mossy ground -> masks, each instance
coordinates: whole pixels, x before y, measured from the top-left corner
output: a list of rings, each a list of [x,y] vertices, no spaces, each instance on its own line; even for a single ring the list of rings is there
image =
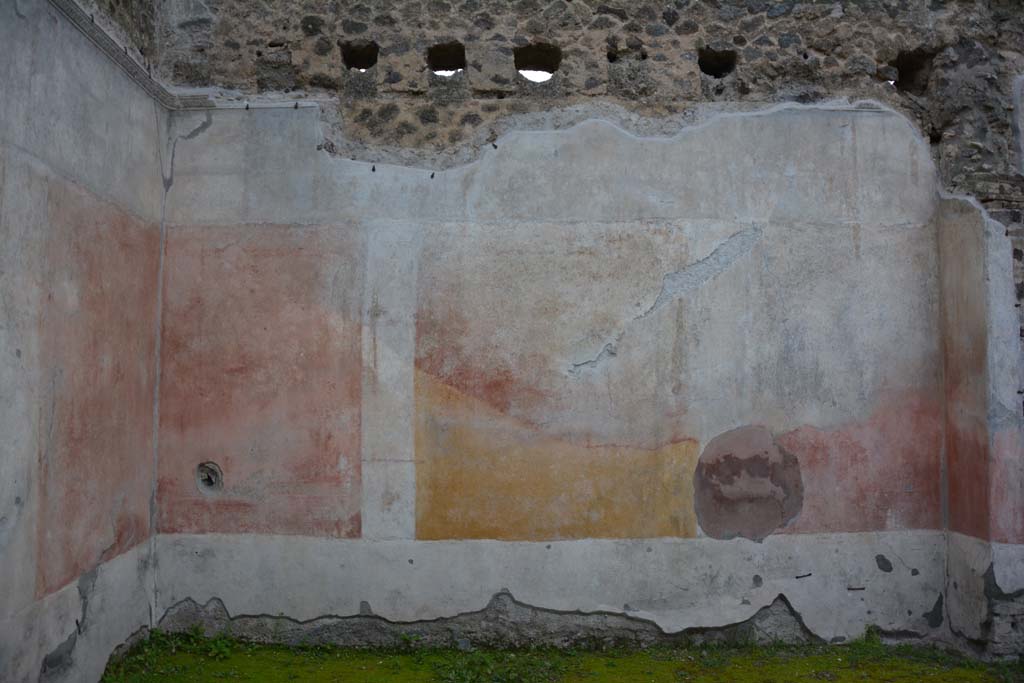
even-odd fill
[[[702,646],[637,650],[569,651],[543,649],[523,651],[484,650],[469,652],[442,650],[361,650],[326,647],[290,647],[250,644],[225,636],[209,639],[195,633],[171,635],[155,631],[123,657],[109,664],[103,683],[136,683],[244,681],[338,683],[785,683],[809,681],[916,683],[923,680],[947,683],[1024,683],[1024,663],[985,664],[933,648],[883,645],[875,635],[846,646]]]

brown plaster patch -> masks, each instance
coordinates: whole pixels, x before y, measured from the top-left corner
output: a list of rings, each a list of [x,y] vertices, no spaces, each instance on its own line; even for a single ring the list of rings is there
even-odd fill
[[[697,517],[701,527],[707,535],[717,539],[730,539],[738,536],[759,541],[794,519],[801,509],[803,500],[803,486],[798,459],[778,448],[769,431],[761,426],[744,426],[722,434],[710,441],[700,457],[694,480],[694,495]]]

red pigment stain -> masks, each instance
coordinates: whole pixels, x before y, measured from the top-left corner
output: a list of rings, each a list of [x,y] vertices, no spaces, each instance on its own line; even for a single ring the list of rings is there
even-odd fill
[[[988,539],[990,535],[989,522],[990,501],[989,490],[988,435],[984,423],[960,425],[951,420],[947,427],[946,448],[949,494],[949,525],[951,530],[979,538]]]
[[[1022,447],[1020,432],[1014,428],[996,431],[993,439],[992,478],[990,499],[992,508],[991,527],[992,541],[1004,543],[1024,543],[1024,447]]]
[[[336,228],[244,225],[212,228],[173,228],[168,238],[162,364],[159,481],[160,532],[177,533],[273,533],[355,538],[360,532],[360,476],[361,362],[362,250],[357,241]],[[217,463],[223,471],[223,489],[209,494],[198,490],[195,468],[206,460]]]
[[[36,596],[51,593],[97,565],[119,555],[149,536],[149,501],[152,484],[152,406],[154,385],[156,308],[159,238],[157,226],[140,220],[64,181],[49,179],[48,202],[49,233],[46,243],[46,271],[42,274],[43,298],[39,321],[43,383],[40,416],[39,462],[40,470]]]
[[[987,423],[986,355],[985,324],[983,319],[977,319],[978,312],[961,303],[959,308],[947,307],[946,315],[954,320],[958,327],[945,346],[946,402],[946,451],[949,494],[949,529],[986,540],[990,537],[989,438]]]
[[[548,395],[525,380],[534,374],[538,367],[544,367],[541,354],[525,354],[517,366],[502,358],[483,359],[472,358],[460,340],[471,338],[490,338],[498,331],[483,329],[480,323],[472,328],[464,317],[451,310],[445,311],[443,318],[428,310],[420,310],[416,322],[416,368],[436,378],[467,396],[478,399],[504,413],[510,413],[517,407],[526,407],[549,399]]]
[[[958,216],[956,229],[945,225],[941,247],[956,258],[945,259],[949,267],[944,274],[942,318],[945,384],[946,448],[948,489],[949,529],[984,539],[990,538],[990,452],[987,422],[987,346],[988,327],[983,302],[986,297],[985,276],[977,264],[984,263],[981,233],[975,210],[959,205],[956,213],[970,213]],[[976,229],[967,230],[968,224]]]
[[[827,431],[806,425],[775,439],[780,446],[799,460],[804,492],[802,513],[781,533],[855,532],[900,529],[942,529],[941,509],[940,460],[943,441],[943,408],[932,392],[906,393],[882,402],[867,421]]]

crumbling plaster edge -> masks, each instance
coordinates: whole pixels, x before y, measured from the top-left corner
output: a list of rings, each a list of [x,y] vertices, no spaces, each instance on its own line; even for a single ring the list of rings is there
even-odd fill
[[[13,681],[98,680],[106,667],[110,654],[149,629],[149,618],[143,598],[146,568],[149,561],[144,544],[140,543],[125,552],[97,565],[67,585],[36,600],[19,611],[0,620],[0,679]]]
[[[190,597],[183,598],[167,608],[155,628],[160,628],[179,608],[191,605],[205,611],[218,607],[230,623],[250,619],[267,619],[284,621],[297,626],[315,626],[320,622],[341,622],[362,619],[369,619],[391,627],[412,627],[433,624],[443,624],[466,617],[486,615],[496,601],[504,597],[517,606],[534,612],[566,618],[581,617],[609,617],[648,627],[662,637],[677,637],[718,631],[748,623],[779,600],[783,602],[810,640],[822,643],[826,642],[811,630],[783,592],[777,594],[762,605],[752,608],[749,615],[729,622],[711,626],[688,626],[675,631],[667,629],[645,613],[608,610],[561,609],[528,603],[516,598],[510,590],[503,588],[494,593],[481,608],[417,619],[405,620],[391,619],[369,611],[350,614],[324,614],[304,619],[295,618],[284,614],[254,613],[240,613],[232,615],[222,599],[214,595],[201,604]],[[914,633],[911,637],[926,638],[926,634]]]
[[[928,170],[937,179],[937,170],[924,135],[904,113],[876,100],[854,100],[839,97],[812,103],[786,102],[744,103],[742,110],[717,103],[695,102],[691,111],[671,116],[657,117],[639,115],[617,102],[604,100],[572,104],[543,111],[509,115],[497,120],[498,133],[491,129],[481,129],[476,136],[448,150],[433,152],[346,141],[354,155],[323,150],[333,160],[339,162],[447,173],[484,165],[499,147],[523,136],[550,136],[564,134],[579,128],[595,125],[605,125],[624,138],[648,143],[669,144],[730,119],[770,116],[789,111],[849,112],[869,114],[894,114],[913,131],[915,143],[922,149],[929,165]],[[327,140],[328,127],[322,106],[316,126],[318,141]],[[221,110],[241,110],[241,106],[217,107]],[[317,149],[324,148],[323,142],[318,142]]]
[[[320,537],[262,534],[257,539],[245,534],[160,534],[160,555],[172,554],[162,565],[168,590],[163,590],[159,614],[188,597],[201,604],[216,596],[240,615],[268,613],[264,599],[232,587],[240,581],[276,581],[281,569],[292,564],[291,560],[274,560],[256,569],[245,559],[274,547],[271,557],[308,556],[316,559],[309,568],[309,581],[329,570],[333,559],[345,559],[342,575],[357,589],[370,589],[367,594],[333,593],[332,600],[307,600],[301,582],[285,591],[298,597],[290,616],[299,623],[327,615],[342,618],[359,615],[353,599],[374,601],[383,594],[385,577],[366,573],[366,562],[394,562],[391,579],[407,581],[420,577],[406,588],[420,594],[424,586],[438,581],[436,597],[419,606],[405,603],[378,605],[375,614],[397,624],[454,617],[483,609],[496,592],[515,593],[522,604],[557,612],[637,617],[655,624],[667,634],[694,628],[721,628],[749,618],[783,593],[794,607],[814,605],[818,592],[826,588],[836,596],[858,595],[863,588],[848,583],[875,573],[875,560],[862,559],[853,573],[821,574],[822,562],[830,562],[832,549],[840,547],[853,554],[863,549],[871,559],[878,550],[896,558],[903,569],[921,568],[921,579],[892,576],[892,580],[913,582],[905,588],[928,594],[943,584],[942,558],[947,552],[946,531],[923,529],[883,531],[774,535],[763,544],[745,540],[717,541],[709,538],[579,539],[540,541],[505,541],[489,539],[423,541],[419,540],[330,539]],[[684,559],[690,572],[700,572],[707,562],[737,561],[736,574],[770,568],[761,585],[734,587],[738,599],[722,611],[700,601],[693,604],[668,602],[655,608],[635,608],[618,601],[643,599],[625,585],[614,598],[592,583],[634,553],[654,575]],[[500,572],[489,577],[494,584],[463,591],[433,571],[440,556],[467,563],[461,571],[492,571],[508,562],[541,563],[537,569],[569,581],[558,567],[578,556],[588,558],[590,573],[571,579],[572,592],[534,590],[529,584],[507,583]],[[827,640],[838,633],[850,636],[857,617],[845,625],[834,622],[824,613],[817,613],[809,620],[825,630],[814,634]],[[227,585],[220,579],[200,585],[194,582],[208,572],[233,577]],[[405,567],[405,557],[416,558],[416,564]],[[818,549],[808,554],[798,551],[805,546]],[[633,580],[646,587],[644,575]],[[882,600],[884,588],[873,599]],[[181,563],[192,568],[182,573]],[[449,551],[460,548],[453,559]]]
[[[496,139],[475,145],[472,157],[447,166],[441,156],[416,152],[417,157],[407,163],[387,160],[392,147],[366,146],[383,159],[352,157],[324,150],[324,118],[309,111],[315,108],[322,114],[318,105],[295,105],[309,120],[309,127],[300,133],[311,163],[326,163],[329,170],[388,170],[399,173],[417,172],[443,178],[451,174],[469,175],[494,164],[501,147],[528,136],[547,137],[565,136],[589,128],[600,128],[621,138],[651,144],[670,145],[731,119],[770,117],[787,112],[846,112],[860,114],[894,116],[906,127],[926,164],[925,171],[932,179],[936,192],[936,209],[944,193],[926,138],[905,114],[878,101],[837,99],[807,104],[793,102],[765,103],[759,107],[738,111],[721,109],[715,106],[703,107],[701,119],[689,120],[685,118],[639,117],[620,105],[609,102],[591,103],[550,110],[542,126],[530,124],[532,114],[514,115],[501,119],[508,126]],[[178,126],[192,127],[192,121],[180,119],[187,117],[194,118],[203,111],[208,128],[212,116],[216,118],[227,114],[256,115],[267,109],[294,109],[290,106],[249,108],[235,105],[172,112],[172,121]],[[374,218],[374,222],[406,222],[411,219],[424,223],[422,215],[398,218]],[[570,111],[575,116],[563,126],[548,120]],[[299,219],[288,222],[292,226],[323,225],[322,220],[306,221]],[[657,132],[638,132],[637,121],[659,127]],[[274,224],[274,221],[244,221],[248,224]],[[673,216],[654,217],[645,220],[669,219]],[[427,222],[447,222],[444,218]],[[902,224],[882,227],[906,227]],[[192,140],[193,133],[183,139]]]

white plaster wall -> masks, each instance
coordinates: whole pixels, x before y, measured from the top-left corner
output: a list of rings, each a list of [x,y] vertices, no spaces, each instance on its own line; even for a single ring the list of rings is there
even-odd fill
[[[603,121],[589,121],[567,130],[513,132],[482,150],[478,162],[445,171],[348,161],[319,151],[318,113],[312,108],[239,109],[175,115],[174,129],[179,138],[167,213],[169,227],[258,223],[356,225],[368,238],[365,311],[378,304],[388,314],[382,322],[365,315],[364,363],[371,362],[381,380],[363,381],[363,517],[368,538],[412,538],[415,508],[411,392],[418,276],[424,258],[464,263],[483,284],[492,265],[472,260],[497,248],[561,243],[614,232],[642,234],[655,227],[673,232],[657,270],[620,276],[621,291],[574,289],[571,272],[524,276],[521,290],[507,289],[509,300],[527,300],[553,286],[580,306],[579,320],[551,320],[552,337],[583,340],[572,345],[552,341],[565,368],[593,357],[631,323],[632,312],[614,302],[637,299],[640,312],[656,302],[664,275],[704,259],[736,235],[750,233],[749,255],[700,293],[680,297],[693,330],[686,346],[696,378],[680,430],[704,442],[722,431],[752,421],[768,423],[778,433],[807,423],[824,428],[868,417],[883,391],[940,383],[936,292],[937,252],[934,240],[935,176],[927,145],[902,117],[871,105],[810,107],[784,106],[752,114],[724,115],[666,138],[637,138]],[[669,407],[639,399],[653,358],[674,334],[667,322],[651,316],[618,345],[618,357],[595,378],[581,377],[577,399],[558,417],[568,430],[593,429],[606,440],[664,433],[658,414]],[[621,395],[610,415],[586,398],[609,382]],[[619,318],[619,328],[595,338],[587,317]],[[788,335],[807,349],[780,359],[775,350]],[[526,340],[507,335],[492,341],[511,353]],[[519,336],[535,339],[540,329],[522,328]],[[493,292],[499,303],[507,278]]]
[[[68,653],[68,667],[50,672],[49,680],[97,681],[112,649],[149,621],[148,543],[144,543],[100,566],[82,584],[73,582],[51,595],[37,595],[37,537],[46,531],[38,528],[39,460],[47,436],[46,405],[55,388],[44,384],[39,359],[38,321],[45,268],[43,249],[48,232],[47,189],[50,181],[75,183],[87,192],[147,221],[160,222],[162,187],[159,145],[167,115],[45,0],[17,0],[0,3],[0,39],[5,55],[0,65],[0,375],[0,535],[0,681],[39,681],[44,657],[72,637],[77,644]],[[84,611],[78,585],[87,590],[88,608]],[[141,466],[151,470],[151,453],[145,452]]]
[[[625,614],[652,621],[668,633],[690,628],[724,626],[745,620],[783,593],[810,630],[825,640],[848,640],[863,634],[866,625],[936,637],[923,615],[934,607],[944,585],[945,534],[931,531],[773,536],[760,543],[738,539],[733,541],[652,539],[614,541],[591,540],[532,543],[484,541],[421,542],[413,541],[336,541],[288,536],[238,535],[160,535],[158,543],[159,613],[189,597],[201,604],[214,597],[222,600],[231,616],[266,614],[305,620],[325,615],[359,615],[361,601],[368,602],[374,614],[396,622],[434,619],[483,609],[495,594],[506,589],[521,603],[552,610]],[[881,553],[895,566],[890,573],[880,570],[875,558]],[[753,576],[760,575],[764,584],[756,588]]]
[[[724,114],[670,137],[638,138],[604,121],[588,121],[563,131],[513,131],[480,152],[479,161],[445,171],[349,161],[316,150],[321,141],[316,107],[216,110],[209,130],[177,147],[176,180],[168,199],[167,224],[210,225],[235,223],[326,224],[365,219],[427,222],[469,220],[476,222],[528,220],[617,221],[673,218],[734,220],[742,223],[804,221],[810,216],[829,216],[835,222],[893,226],[927,223],[935,204],[935,176],[926,143],[901,116],[872,104],[854,106],[837,104],[818,107],[783,105],[752,113]],[[193,131],[207,116],[202,112],[184,112],[174,116],[178,131]]]

